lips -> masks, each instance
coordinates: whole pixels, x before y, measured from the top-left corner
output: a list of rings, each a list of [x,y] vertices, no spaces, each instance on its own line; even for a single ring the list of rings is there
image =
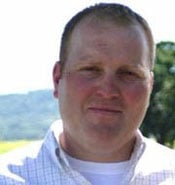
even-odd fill
[[[103,114],[108,113],[114,114],[118,113],[122,113],[122,110],[113,106],[92,106],[88,108],[88,110],[98,113],[105,113]]]

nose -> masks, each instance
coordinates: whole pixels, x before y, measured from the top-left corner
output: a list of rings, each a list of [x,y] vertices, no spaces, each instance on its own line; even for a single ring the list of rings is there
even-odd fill
[[[104,98],[109,99],[117,98],[120,94],[120,86],[118,81],[114,75],[105,75],[98,83],[96,93],[97,96],[100,97]]]

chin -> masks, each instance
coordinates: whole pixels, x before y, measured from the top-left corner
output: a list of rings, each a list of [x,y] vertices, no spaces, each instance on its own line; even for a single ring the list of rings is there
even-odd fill
[[[121,135],[122,131],[122,129],[121,125],[117,124],[119,125],[112,123],[106,123],[102,122],[102,123],[89,124],[86,129],[86,133],[89,133],[90,136],[88,137],[92,137],[101,140],[99,139],[103,139],[107,140],[115,138]]]

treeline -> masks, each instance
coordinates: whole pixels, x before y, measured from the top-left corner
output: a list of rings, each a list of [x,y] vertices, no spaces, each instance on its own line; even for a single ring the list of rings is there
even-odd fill
[[[0,140],[8,140],[29,139],[41,139],[44,135],[52,122],[59,118],[57,102],[53,97],[51,90],[42,90],[30,92],[26,94],[16,94],[0,96]]]
[[[154,71],[155,78],[154,85],[153,93],[152,93],[150,106],[143,124],[141,128],[142,128],[143,133],[147,136],[152,136],[156,138],[159,143],[165,144],[171,146],[173,146],[175,139],[175,43],[171,42],[161,42],[157,44],[156,53],[156,63]]]
[[[53,97],[51,90],[45,90],[41,91],[30,92],[27,94],[23,94],[0,96],[0,140],[33,139],[41,139],[46,132],[50,124],[59,117],[57,102]],[[173,142],[175,141],[175,43],[171,42],[161,42],[157,44],[156,59],[156,63],[154,71],[154,75],[155,79],[153,91],[151,98],[151,102],[146,116],[144,122],[141,127],[141,129],[146,136],[156,138],[158,142],[171,146],[173,146]]]

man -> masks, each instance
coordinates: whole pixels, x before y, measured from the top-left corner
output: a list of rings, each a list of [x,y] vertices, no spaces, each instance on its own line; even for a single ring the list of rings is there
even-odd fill
[[[45,139],[41,145],[32,147],[31,151],[28,150],[27,156],[21,156],[11,164],[7,160],[7,155],[1,158],[0,177],[0,185],[8,184],[45,185],[81,185],[122,185],[171,185],[175,184],[175,152],[143,137],[138,129],[142,122],[149,104],[150,95],[153,87],[154,44],[150,28],[144,19],[127,7],[117,4],[99,4],[84,10],[71,19],[65,28],[62,38],[60,53],[60,61],[55,64],[53,72],[54,92],[54,96],[59,99],[60,112],[62,120],[53,124]]]

